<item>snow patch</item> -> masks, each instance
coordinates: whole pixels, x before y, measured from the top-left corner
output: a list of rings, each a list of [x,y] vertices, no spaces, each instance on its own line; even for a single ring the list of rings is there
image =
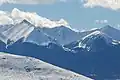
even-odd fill
[[[75,73],[64,69],[60,68],[44,62],[40,60],[34,58],[23,56],[18,56],[5,53],[0,53],[0,78],[3,80],[62,80],[60,79],[67,80],[93,80],[89,78]]]
[[[65,26],[69,28],[70,28],[70,27],[67,21],[63,19],[57,20],[59,21],[54,21],[41,16],[40,16],[35,12],[28,12],[22,11],[16,8],[15,8],[11,11],[13,12],[10,12],[0,11],[0,15],[1,13],[3,17],[4,15],[3,19],[5,19],[3,23],[2,21],[1,24],[16,24],[20,22],[25,19],[26,20],[28,21],[37,27],[43,27],[52,28],[61,26]]]

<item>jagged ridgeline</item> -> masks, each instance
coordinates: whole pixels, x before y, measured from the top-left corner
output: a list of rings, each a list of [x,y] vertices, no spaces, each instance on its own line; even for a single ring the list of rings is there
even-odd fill
[[[0,51],[3,52],[7,52],[12,54],[28,56],[34,57],[40,59],[44,61],[63,68],[79,73],[94,79],[96,80],[111,79],[115,79],[119,78],[120,70],[119,71],[120,63],[119,64],[120,56],[120,44],[119,39],[120,41],[120,35],[119,37],[120,32],[119,30],[109,25],[104,26],[104,27],[92,30],[84,31],[85,32],[76,31],[69,26],[66,22],[65,20],[56,21],[52,21],[48,19],[45,18],[45,20],[37,14],[29,13],[29,15],[31,15],[35,17],[39,17],[40,23],[41,24],[38,24],[31,19],[29,20],[28,18],[20,17],[21,16],[19,15],[23,13],[27,15],[28,13],[18,10],[19,9],[14,9],[11,14],[15,13],[14,14],[7,17],[13,18],[14,16],[14,23],[0,26]],[[15,16],[15,14],[18,14],[19,12],[20,14]],[[34,18],[35,20],[36,22],[36,18]],[[4,15],[7,16],[7,14]]]

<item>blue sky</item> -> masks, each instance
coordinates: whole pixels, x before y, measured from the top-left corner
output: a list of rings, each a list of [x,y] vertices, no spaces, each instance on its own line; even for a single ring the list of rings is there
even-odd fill
[[[90,7],[86,8],[85,8],[82,3],[79,2],[81,1],[70,1],[66,2],[59,2],[52,4],[38,4],[34,5],[28,4],[4,4],[0,6],[0,8],[1,10],[10,11],[14,8],[17,8],[25,11],[36,12],[41,16],[46,17],[53,20],[60,20],[58,19],[62,18],[68,21],[68,22],[71,26],[72,27],[80,30],[83,29],[88,29],[102,27],[108,24],[109,24],[119,29],[118,24],[120,24],[120,12],[119,10],[115,10],[108,8],[100,7],[88,8]],[[96,20],[102,21],[103,20],[107,20],[107,23],[102,23],[100,22],[96,23]]]

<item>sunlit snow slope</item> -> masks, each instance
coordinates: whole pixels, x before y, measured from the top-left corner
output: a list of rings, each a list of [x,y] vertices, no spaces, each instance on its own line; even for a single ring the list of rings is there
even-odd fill
[[[74,73],[70,71],[59,68],[52,65],[44,62],[40,60],[34,58],[22,56],[13,55],[4,53],[0,53],[0,80],[93,80],[91,79],[78,74]]]

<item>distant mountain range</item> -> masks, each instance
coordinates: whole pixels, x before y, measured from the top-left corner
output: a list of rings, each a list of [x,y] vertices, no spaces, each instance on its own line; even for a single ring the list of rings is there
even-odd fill
[[[44,61],[52,64],[66,69],[71,70],[89,77],[96,80],[102,80],[107,79],[105,80],[114,79],[119,79],[120,75],[120,69],[119,71],[120,65],[120,42],[120,38],[119,33],[120,35],[120,30],[116,29],[109,25],[107,25],[101,28],[98,28],[93,30],[83,31],[85,32],[76,31],[69,26],[64,24],[59,21],[52,21],[45,18],[45,19],[37,15],[37,14],[21,12],[20,10],[14,9],[10,16],[13,20],[14,21],[18,20],[19,21],[13,24],[1,25],[0,28],[0,52],[7,52],[12,54],[28,56],[34,57],[40,59]],[[36,26],[36,23],[33,23],[33,19],[25,18],[20,16],[21,14],[24,15],[30,15],[35,17],[35,21],[37,17],[40,18],[36,21],[40,21],[40,24]],[[18,13],[22,13],[18,15],[16,15]],[[66,22],[63,19],[62,22]],[[7,16],[6,13],[5,16]]]
[[[73,30],[72,29],[65,26],[61,26],[52,28],[44,28],[36,27],[26,20],[23,20],[23,21],[15,25],[5,25],[0,27],[0,40],[6,43],[6,45],[8,41],[15,42],[21,38],[23,37],[25,38],[25,42],[33,42],[40,45],[45,45],[45,44],[50,42],[54,42],[61,45],[66,45],[78,40],[82,40],[82,38],[95,31],[99,31],[107,35],[113,39],[116,40],[120,40],[120,39],[119,35],[120,31],[108,25],[102,28],[88,31],[81,32],[77,32]]]
[[[44,61],[60,67],[77,72],[77,73],[82,74],[91,78],[99,80],[108,79],[114,79],[119,78],[119,73],[120,75],[119,69],[120,65],[119,60],[120,54],[119,56],[120,50],[120,43],[113,40],[104,34],[98,31],[96,31],[83,38],[82,39],[81,41],[77,41],[74,45],[74,47],[69,48],[69,46],[62,46],[52,42],[47,45],[39,45],[35,43],[29,42],[24,42],[24,38],[19,39],[18,41],[12,44],[7,46],[5,43],[1,42],[0,45],[0,50],[3,52],[7,52],[12,54],[28,56],[34,57],[40,59]],[[99,66],[100,65],[102,66]]]
[[[29,42],[33,42],[37,44],[42,45],[45,43],[53,42],[53,41],[61,45],[65,45],[70,44],[70,43],[75,41],[80,40],[84,37],[91,33],[95,31],[100,31],[106,34],[112,38],[116,40],[120,40],[119,34],[120,32],[120,30],[118,30],[108,25],[104,27],[92,30],[82,32],[78,31],[75,30],[71,28],[67,22],[63,19],[56,21],[50,20],[44,17],[39,16],[37,13],[28,12],[22,11],[16,8],[15,8],[10,12],[1,11],[3,12],[1,13],[0,14],[1,16],[5,16],[7,17],[2,17],[3,19],[3,23],[1,20],[0,25],[0,40],[6,43],[7,43],[8,40],[12,42],[16,42],[18,40],[23,37],[25,37],[25,41]],[[5,20],[7,21],[4,21]]]

